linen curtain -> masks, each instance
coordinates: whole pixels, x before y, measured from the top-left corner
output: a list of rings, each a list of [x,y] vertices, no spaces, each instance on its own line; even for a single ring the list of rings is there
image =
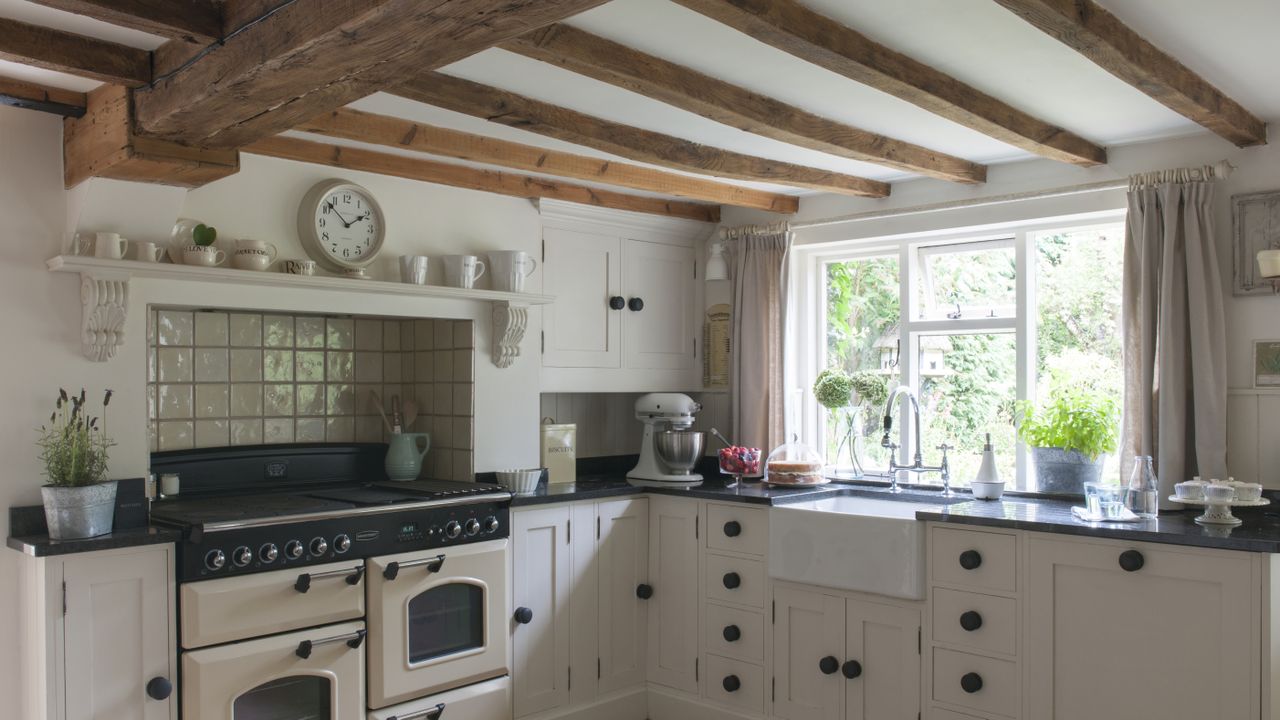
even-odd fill
[[[784,225],[752,226],[722,231],[731,282],[732,344],[730,383],[732,402],[731,414],[733,443],[762,448],[765,453],[785,441],[785,408],[783,363],[786,307],[786,264],[793,237],[789,227]]]
[[[1162,507],[1174,484],[1196,475],[1226,479],[1226,374],[1224,301],[1216,252],[1213,213],[1214,186],[1210,181],[1192,179],[1190,171],[1159,178],[1134,178],[1129,191],[1123,286],[1123,341],[1125,384],[1122,482],[1128,479],[1135,455],[1152,455],[1160,483]],[[1206,167],[1201,178],[1213,177]]]

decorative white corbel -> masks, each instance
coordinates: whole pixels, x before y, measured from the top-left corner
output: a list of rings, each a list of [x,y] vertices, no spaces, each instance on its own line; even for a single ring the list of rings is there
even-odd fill
[[[524,337],[528,324],[528,304],[509,301],[499,301],[493,303],[492,315],[493,331],[492,362],[499,368],[509,368],[520,355],[520,344]]]
[[[127,315],[129,280],[117,277],[96,277],[87,273],[81,273],[82,326],[82,345],[85,356],[92,361],[104,362],[115,356],[117,349],[124,343],[124,328]]]

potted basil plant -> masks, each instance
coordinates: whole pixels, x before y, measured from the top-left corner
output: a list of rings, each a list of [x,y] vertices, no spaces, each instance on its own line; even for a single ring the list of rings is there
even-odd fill
[[[101,417],[91,416],[83,388],[78,395],[69,395],[64,389],[60,389],[48,424],[41,427],[38,444],[49,482],[41,488],[49,536],[58,540],[86,538],[111,533],[113,526],[117,482],[104,480],[107,471],[108,451],[115,443],[106,435],[106,410],[112,395],[111,389],[104,393]]]
[[[1082,494],[1084,483],[1098,481],[1107,455],[1117,450],[1119,435],[1119,407],[1114,399],[1092,388],[1076,385],[1054,390],[1046,403],[1036,409],[1026,401],[1018,403],[1018,436],[1031,447],[1035,465],[1037,488],[1040,492]]]

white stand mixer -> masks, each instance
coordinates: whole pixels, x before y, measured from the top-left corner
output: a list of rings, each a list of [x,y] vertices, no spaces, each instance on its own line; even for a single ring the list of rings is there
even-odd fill
[[[639,398],[635,405],[635,417],[645,424],[638,465],[626,475],[629,482],[636,485],[695,485],[702,482],[702,475],[690,472],[702,455],[705,444],[705,433],[689,430],[702,406],[687,395],[676,393],[650,393]]]

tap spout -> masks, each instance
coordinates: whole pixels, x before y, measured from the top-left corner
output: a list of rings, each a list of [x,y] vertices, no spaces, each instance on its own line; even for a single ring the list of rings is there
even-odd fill
[[[914,392],[908,386],[899,386],[892,391],[887,401],[883,420],[884,432],[881,443],[883,447],[891,446],[890,435],[893,423],[893,414],[899,397],[904,394],[910,399],[913,416],[913,425],[915,445],[914,459],[917,465],[922,462],[921,412],[918,400]]]

